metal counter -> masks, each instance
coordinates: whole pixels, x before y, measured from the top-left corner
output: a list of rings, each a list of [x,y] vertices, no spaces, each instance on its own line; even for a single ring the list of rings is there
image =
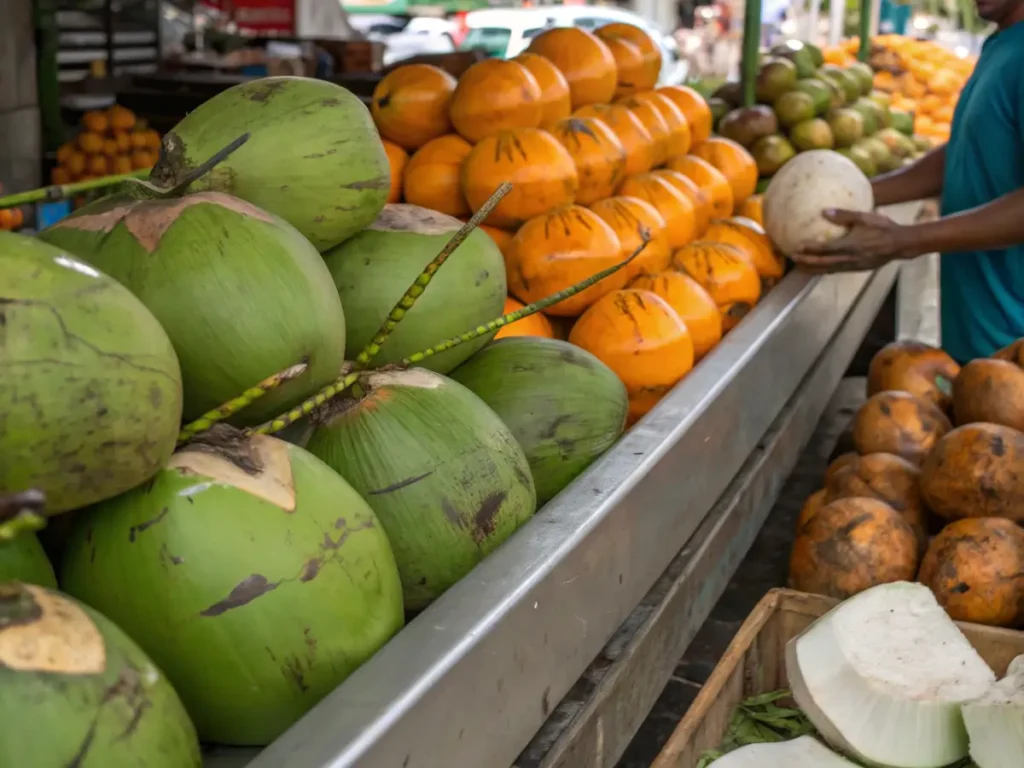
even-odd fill
[[[738,563],[735,551],[715,567],[730,534],[718,502],[759,447],[796,392],[809,383],[823,390],[815,400],[824,406],[846,363],[833,357],[825,374],[811,375],[840,333],[848,361],[896,277],[894,266],[872,274],[848,274],[816,279],[792,272],[661,403],[588,470],[500,548],[412,622],[382,650],[278,740],[249,761],[249,755],[221,753],[206,765],[266,768],[505,768],[512,764],[698,530],[714,530],[717,544],[689,550],[701,561],[684,593],[706,608],[690,612],[698,626]],[[599,716],[596,730],[590,727],[584,766],[611,765],[625,744],[604,744]],[[631,704],[641,718],[650,704],[647,693]],[[818,417],[806,406],[800,413],[804,422]],[[543,765],[566,764],[551,756]]]

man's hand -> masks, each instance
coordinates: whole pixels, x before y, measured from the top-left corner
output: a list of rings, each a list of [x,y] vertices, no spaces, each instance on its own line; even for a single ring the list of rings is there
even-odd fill
[[[914,258],[922,253],[916,246],[912,229],[898,224],[886,217],[876,213],[864,213],[842,210],[825,210],[822,216],[833,223],[849,228],[849,232],[835,240],[822,244],[807,244],[790,256],[801,270],[814,274],[874,270],[894,260]]]

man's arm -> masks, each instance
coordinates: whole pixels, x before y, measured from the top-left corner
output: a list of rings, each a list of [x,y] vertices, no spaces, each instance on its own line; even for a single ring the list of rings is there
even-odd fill
[[[880,214],[845,211],[827,211],[825,217],[837,224],[850,228],[847,234],[831,242],[810,246],[802,253],[792,254],[793,259],[802,267],[813,272],[858,271],[876,268],[895,259],[907,259],[934,252],[963,252],[993,250],[1024,244],[1024,187],[979,207],[933,221],[914,225],[900,225]]]
[[[872,183],[876,207],[936,197],[941,193],[945,165],[946,149],[944,145],[928,153],[912,165],[876,178]]]

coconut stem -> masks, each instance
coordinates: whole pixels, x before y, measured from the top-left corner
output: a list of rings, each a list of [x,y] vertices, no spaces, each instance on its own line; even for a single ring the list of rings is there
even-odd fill
[[[206,175],[249,140],[251,134],[247,132],[237,138],[225,147],[217,152],[194,170],[188,173],[181,182],[167,190],[160,190],[159,195],[164,198],[176,197],[184,194],[189,186]]]
[[[133,181],[145,178],[149,173],[148,168],[127,174],[108,176],[101,178],[61,185],[53,185],[20,193],[0,197],[0,209],[10,208],[38,203],[55,202],[70,198],[83,193],[112,187],[127,181]]]
[[[430,357],[472,340],[536,313],[575,295],[623,268],[636,258],[646,247],[650,239],[645,236],[641,243],[628,258],[589,277],[570,287],[511,313],[505,315],[458,336],[445,340],[426,350],[412,354],[402,360],[402,365],[414,365]]]
[[[45,527],[45,496],[39,491],[34,489],[0,497],[0,542],[8,542],[13,540],[23,533],[38,531]]]
[[[276,418],[254,427],[245,430],[246,435],[257,434],[274,434],[292,425],[353,385],[359,379],[359,374],[352,372],[341,377],[299,405]]]
[[[200,433],[209,430],[213,425],[226,419],[244,409],[269,392],[287,382],[299,377],[306,372],[308,365],[305,361],[270,376],[248,389],[239,396],[220,405],[184,426],[178,436],[178,446]]]
[[[484,204],[452,238],[441,251],[425,268],[389,313],[381,327],[367,345],[357,356],[354,362],[354,371],[364,370],[379,352],[381,347],[418,299],[432,280],[434,275],[447,259],[482,222],[511,190],[513,185],[504,181]]]

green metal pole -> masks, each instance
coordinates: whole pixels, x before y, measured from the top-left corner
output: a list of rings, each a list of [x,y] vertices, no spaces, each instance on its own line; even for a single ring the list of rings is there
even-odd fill
[[[741,71],[743,91],[743,105],[748,108],[756,103],[755,87],[759,68],[759,57],[762,4],[761,0],[746,0],[745,4],[742,47]]]
[[[862,0],[860,10],[859,28],[860,46],[858,54],[858,59],[863,62],[867,62],[870,60],[871,48],[871,40],[872,0]]]

